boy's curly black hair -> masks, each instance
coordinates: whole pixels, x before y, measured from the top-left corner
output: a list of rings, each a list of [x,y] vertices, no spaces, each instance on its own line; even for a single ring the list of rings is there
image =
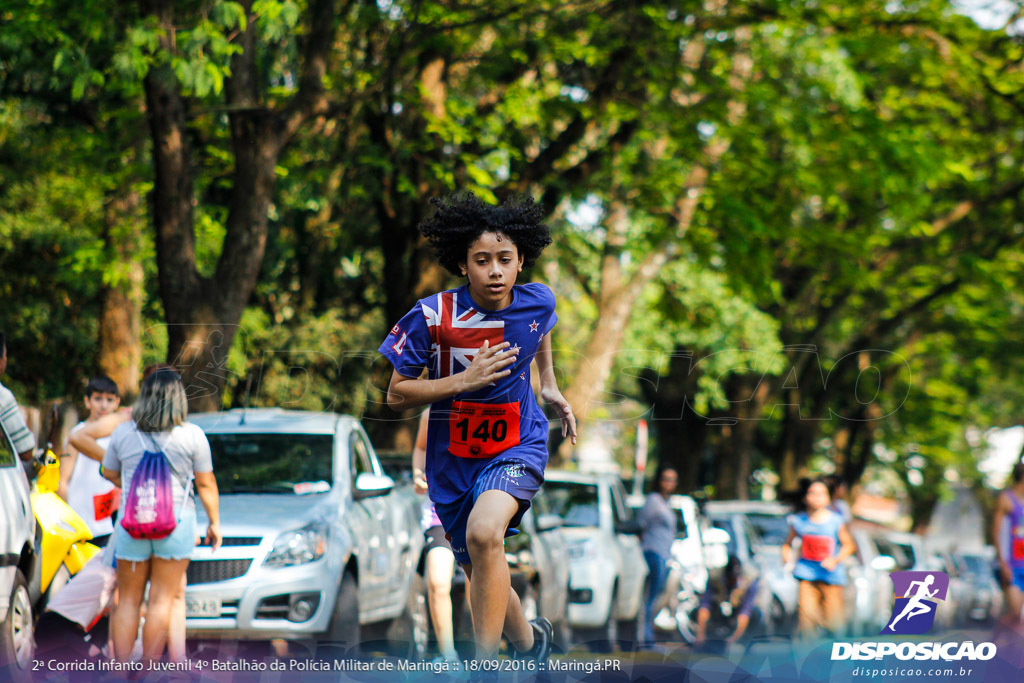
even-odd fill
[[[482,234],[488,232],[499,232],[507,236],[515,245],[524,258],[523,268],[529,268],[534,264],[541,253],[552,241],[548,226],[543,224],[543,209],[529,196],[514,197],[497,206],[487,204],[473,194],[468,192],[454,194],[444,198],[432,198],[433,214],[418,225],[419,231],[426,237],[441,266],[454,275],[461,276],[459,264],[466,261],[470,245]]]

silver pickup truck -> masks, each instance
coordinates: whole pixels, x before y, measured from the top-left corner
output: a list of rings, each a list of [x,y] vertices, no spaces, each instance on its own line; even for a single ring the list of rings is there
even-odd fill
[[[187,571],[186,623],[190,638],[323,640],[351,648],[374,630],[405,644],[409,656],[422,656],[427,646],[428,625],[424,587],[419,568],[424,541],[420,526],[420,502],[409,486],[398,487],[386,476],[358,419],[344,415],[270,409],[239,410],[191,415],[189,419],[203,429],[209,438],[219,490],[223,546],[215,552],[205,544],[196,547]],[[201,504],[197,503],[200,533],[204,533],[207,521]]]

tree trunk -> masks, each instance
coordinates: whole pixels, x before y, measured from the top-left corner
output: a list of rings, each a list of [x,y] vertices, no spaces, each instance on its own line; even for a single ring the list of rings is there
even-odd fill
[[[646,400],[651,406],[651,428],[653,439],[652,462],[648,467],[649,473],[657,466],[672,466],[679,476],[678,490],[687,493],[702,487],[705,482],[704,456],[709,430],[706,416],[697,414],[690,406],[690,400],[697,389],[697,380],[701,371],[692,369],[693,354],[678,348],[670,359],[666,373],[662,377],[653,371],[646,371],[640,385]]]
[[[761,414],[771,392],[768,381],[761,381],[761,375],[749,374],[736,377],[729,382],[729,395],[732,408],[728,418],[715,421],[723,426],[719,454],[717,459],[716,494],[721,499],[749,499],[749,481],[751,473],[751,455],[755,445],[757,431],[761,423]]]
[[[777,466],[780,479],[779,490],[790,492],[797,490],[800,478],[807,475],[807,462],[812,452],[814,443],[820,424],[818,420],[804,419],[794,399],[786,399],[792,402],[787,405],[780,442],[780,455],[777,459]]]
[[[141,315],[143,291],[143,273],[141,264],[124,262],[127,272],[123,283],[103,288],[101,295],[101,308],[97,357],[97,365],[101,373],[111,378],[118,385],[123,402],[131,403],[138,394],[142,355],[141,340]]]
[[[138,260],[139,247],[142,238],[139,212],[141,201],[138,193],[134,188],[118,193],[108,201],[105,211],[104,250],[110,260],[114,280],[102,288],[96,365],[100,372],[112,378],[120,389],[122,401],[130,404],[138,393],[142,354],[141,337],[141,315],[144,293],[144,275],[142,265]]]
[[[645,286],[656,278],[659,271],[678,254],[677,242],[683,238],[693,221],[712,169],[722,160],[732,141],[724,136],[713,136],[704,146],[675,202],[671,213],[675,222],[674,235],[653,247],[636,269],[627,276],[622,267],[622,256],[625,250],[629,220],[628,207],[618,199],[609,202],[606,245],[602,263],[600,290],[598,297],[598,319],[572,383],[563,393],[575,412],[579,422],[586,419],[590,402],[600,395],[604,390],[635,305]],[[734,97],[727,103],[727,120],[730,126],[736,126],[746,115],[746,103],[740,98],[751,78],[753,62],[747,48],[752,30],[741,26],[736,32],[736,41],[741,47],[734,56],[729,82]],[[558,453],[559,459],[568,458],[570,441],[565,441]]]
[[[174,72],[166,66],[152,69],[145,78],[147,110],[153,142],[154,177],[153,206],[160,293],[168,326],[168,361],[180,368],[192,411],[218,410],[226,381],[228,356],[240,320],[255,285],[266,244],[269,210],[275,186],[275,169],[283,147],[311,116],[324,113],[323,78],[333,36],[335,8],[330,0],[317,0],[309,5],[308,30],[297,94],[280,112],[266,108],[260,90],[251,0],[242,1],[251,28],[235,37],[242,49],[232,57],[230,78],[225,82],[225,95],[230,108],[229,125],[234,164],[232,189],[222,249],[212,278],[201,277],[196,268],[193,205],[194,172],[186,127],[186,108]],[[155,17],[164,31],[160,38],[161,49],[173,55],[175,48],[174,5],[146,0],[145,9]]]
[[[628,228],[628,214],[621,204],[609,211],[608,236],[602,268],[602,294],[599,303],[596,323],[574,376],[572,384],[565,389],[565,397],[573,407],[578,421],[585,420],[591,404],[597,401],[606,384],[615,360],[614,356],[620,347],[633,310],[633,306],[643,287],[624,285],[621,263],[621,257]]]

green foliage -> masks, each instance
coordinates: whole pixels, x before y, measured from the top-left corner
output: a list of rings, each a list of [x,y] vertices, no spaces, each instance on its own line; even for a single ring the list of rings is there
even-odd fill
[[[667,354],[692,350],[698,379],[688,398],[698,411],[710,415],[730,407],[729,380],[763,374],[775,383],[769,406],[786,401],[784,345],[814,344],[827,373],[840,358],[868,347],[893,352],[881,366],[884,400],[903,403],[899,411],[871,424],[872,441],[897,457],[865,464],[895,474],[921,508],[942,494],[947,471],[973,484],[977,454],[962,436],[967,427],[1007,426],[1019,421],[1023,215],[1021,203],[1023,47],[1000,31],[983,31],[939,0],[898,7],[880,0],[841,4],[734,2],[711,13],[698,3],[422,2],[340,3],[323,84],[327,108],[299,131],[278,160],[265,257],[230,357],[223,405],[280,405],[361,413],[379,403],[371,360],[393,310],[402,310],[434,281],[415,231],[432,195],[468,188],[491,202],[525,190],[548,204],[556,241],[537,270],[560,296],[555,358],[563,386],[569,383],[607,300],[602,259],[616,257],[628,282],[652,255],[666,255],[665,264],[636,302],[607,388],[622,398],[607,414],[631,419],[644,411],[641,371],[649,367],[665,380]],[[256,0],[250,7],[227,1],[177,4],[173,37],[132,4],[15,0],[0,9],[0,239],[0,325],[12,341],[11,384],[32,401],[75,392],[94,357],[100,286],[118,283],[125,269],[103,246],[104,212],[116,192],[151,190],[143,81],[154,67],[168,67],[186,101],[188,139],[195,156],[195,244],[198,273],[213,276],[224,243],[236,162],[224,94],[245,37],[255,40],[256,105],[280,113],[295,105],[312,30],[308,1]],[[149,237],[138,249],[146,269],[144,363],[164,361],[168,344]],[[835,396],[798,398],[801,408],[855,412],[856,372],[837,372]],[[599,215],[618,202],[629,208],[625,244],[609,246],[607,227],[574,218],[581,206]],[[831,442],[846,424],[838,418],[823,422],[806,457],[835,458]],[[780,445],[781,417],[776,413],[760,427],[758,458]],[[680,227],[678,202],[690,190],[698,193],[693,220]],[[754,71],[736,86],[736,72],[749,55]],[[900,358],[913,373],[909,388],[898,380]],[[708,174],[699,191],[689,184],[701,168]]]
[[[90,173],[83,159],[61,154],[63,149],[81,144],[82,139],[37,134],[41,113],[35,108],[10,99],[0,106],[0,246],[0,301],[0,329],[6,333],[11,361],[8,378],[3,381],[24,400],[36,401],[79,392],[82,377],[92,369],[92,354],[97,330],[98,294],[105,271],[97,217],[92,209],[101,202],[103,188]]]

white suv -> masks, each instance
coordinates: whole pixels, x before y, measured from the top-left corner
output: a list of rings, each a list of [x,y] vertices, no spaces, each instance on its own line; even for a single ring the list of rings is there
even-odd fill
[[[570,568],[569,622],[579,640],[598,650],[612,649],[619,640],[633,640],[636,636],[638,619],[642,616],[643,591],[648,572],[638,534],[639,528],[626,504],[626,497],[621,481],[614,474],[589,474],[549,471],[545,475],[544,490],[552,512],[563,518],[562,533],[567,543]]]
[[[29,484],[20,461],[6,432],[0,422],[0,679],[13,680],[27,678],[33,655],[33,609],[28,586],[35,563],[34,557],[35,519],[31,508]]]

